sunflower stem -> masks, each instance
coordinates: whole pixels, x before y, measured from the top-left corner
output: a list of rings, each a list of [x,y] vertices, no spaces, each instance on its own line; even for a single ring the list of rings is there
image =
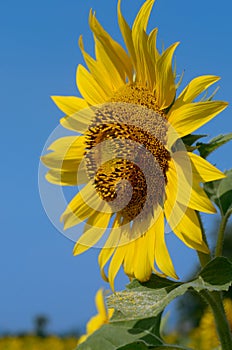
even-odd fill
[[[218,237],[215,252],[215,257],[221,256],[222,255],[224,239],[224,235],[226,226],[229,218],[232,213],[232,207],[231,209],[227,211],[225,215],[222,215],[222,219],[220,223],[218,234]]]
[[[199,251],[197,251],[198,256],[201,266],[204,267],[211,259],[211,255],[209,254],[204,253]],[[205,244],[209,247],[208,244],[205,231],[203,224],[202,219],[199,212],[197,210],[196,213],[198,217],[202,234],[202,237]]]
[[[220,292],[209,292],[205,290],[201,290],[200,294],[205,301],[209,304],[212,310],[214,317],[217,331],[221,344],[221,349],[224,350],[231,350],[232,348],[232,341],[230,329],[228,321],[226,317],[221,294]]]

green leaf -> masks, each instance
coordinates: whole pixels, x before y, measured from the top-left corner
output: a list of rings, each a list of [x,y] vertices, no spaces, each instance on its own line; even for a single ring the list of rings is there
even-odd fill
[[[210,199],[218,206],[220,210],[222,215],[224,216],[226,215],[228,211],[232,209],[232,169],[224,173],[226,174],[226,178],[220,180],[214,181],[207,183],[204,184],[204,188]]]
[[[201,157],[206,158],[207,158],[209,154],[216,150],[218,148],[231,140],[232,140],[232,133],[228,133],[230,134],[223,135],[219,135],[211,140],[207,143],[197,143],[196,145],[201,156]]]
[[[151,346],[160,345],[164,342],[160,339],[159,330],[160,324],[161,314],[156,317],[149,318],[140,320],[135,320],[127,322],[122,322],[120,321],[104,325],[98,330],[88,337],[86,341],[78,346],[77,350],[101,350],[105,349],[110,350],[118,350],[130,344],[139,342],[146,346]],[[117,311],[114,313],[117,314]]]
[[[142,342],[135,342],[137,343],[133,342],[135,343],[127,344],[127,345],[120,348],[117,349],[119,350],[148,350],[149,348]]]
[[[190,348],[182,347],[184,346],[172,345],[165,345],[161,346],[155,347],[152,349],[159,350],[170,350],[168,349],[173,350],[191,350]]]
[[[150,349],[151,350],[191,350],[190,348],[182,347],[184,346],[172,345],[167,345],[155,346],[151,348],[151,347],[148,348],[144,343],[140,342],[135,342],[137,343],[132,343],[125,346],[117,350],[146,350]]]
[[[196,278],[186,283],[176,282],[154,275],[151,278],[148,282],[142,283],[136,280],[132,281],[127,287],[126,291],[115,293],[108,298],[108,306],[113,307],[115,310],[112,318],[109,324],[104,325],[98,330],[88,337],[86,341],[78,346],[78,350],[144,350],[148,349],[161,350],[169,349],[178,350],[188,350],[180,346],[163,344],[159,334],[161,315],[163,310],[170,301],[183,294],[188,290],[193,289],[198,292],[202,290],[217,291],[228,290],[232,280],[232,264],[227,258],[221,257],[217,257],[207,264]]]
[[[198,277],[191,281],[184,283],[172,282],[164,279],[163,285],[160,285],[160,278],[156,278],[159,276],[153,276],[149,282],[145,283],[141,283],[137,281],[133,281],[128,290],[111,295],[108,299],[108,306],[113,308],[118,311],[113,316],[111,321],[112,323],[120,321],[134,320],[144,318],[150,318],[160,314],[169,303],[177,297],[183,295],[188,289],[193,289],[199,293],[201,290],[216,291],[228,290],[232,280],[232,265],[228,259],[219,257],[208,263],[198,276]],[[156,279],[157,285],[155,282]]]
[[[208,136],[204,134],[190,134],[185,136],[182,139],[183,143],[187,146],[192,146],[195,142],[201,138]]]

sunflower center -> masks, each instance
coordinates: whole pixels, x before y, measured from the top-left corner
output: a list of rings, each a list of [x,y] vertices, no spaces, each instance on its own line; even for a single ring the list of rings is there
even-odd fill
[[[155,100],[151,94],[145,94],[146,90],[136,86],[130,86],[124,90],[124,94],[121,92],[116,93],[112,101],[99,107],[94,107],[94,119],[86,134],[86,165],[88,176],[93,180],[96,190],[101,198],[109,203],[113,210],[120,213],[124,220],[129,222],[140,216],[140,221],[149,214],[153,213],[156,206],[163,203],[165,186],[167,179],[166,175],[170,155],[166,148],[167,121],[158,111]]]
[[[122,102],[143,106],[156,112],[163,116],[164,116],[164,113],[158,108],[156,99],[153,93],[147,88],[137,83],[133,83],[135,84],[130,84],[126,85],[116,92],[114,95],[111,99],[112,102]]]

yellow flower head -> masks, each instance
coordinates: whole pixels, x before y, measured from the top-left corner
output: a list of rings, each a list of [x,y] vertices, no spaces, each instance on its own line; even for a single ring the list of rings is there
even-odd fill
[[[220,345],[220,341],[219,341],[217,332],[215,324],[215,320],[211,309],[207,308],[200,322],[199,327],[193,330],[193,331],[190,335],[191,339],[189,345],[195,349],[208,350],[218,349]],[[232,299],[224,299],[223,303],[228,322],[229,322],[229,326],[232,332]]]
[[[189,247],[206,253],[208,249],[204,243],[196,211],[214,213],[215,209],[202,188],[200,183],[223,178],[224,174],[198,155],[186,151],[180,139],[191,133],[209,121],[225,108],[227,104],[221,101],[196,101],[197,97],[220,78],[208,75],[195,77],[176,98],[176,77],[172,67],[173,56],[178,43],[172,45],[162,52],[158,51],[156,44],[157,32],[156,28],[147,34],[146,30],[150,14],[155,0],[144,1],[131,29],[121,13],[119,0],[118,5],[118,22],[126,46],[126,50],[107,33],[97,20],[95,15],[90,11],[89,24],[94,37],[96,58],[91,57],[85,50],[81,36],[79,44],[88,69],[80,64],[77,69],[77,86],[83,98],[54,96],[53,100],[66,115],[61,121],[63,127],[79,133],[75,136],[64,137],[55,141],[49,148],[52,152],[41,158],[49,169],[46,177],[49,182],[63,186],[83,186],[68,205],[61,218],[64,223],[64,229],[68,229],[80,223],[85,222],[84,232],[75,245],[74,254],[78,255],[98,243],[103,248],[98,256],[102,277],[109,282],[113,290],[115,277],[121,265],[129,277],[134,277],[142,281],[148,280],[152,272],[158,269],[167,276],[177,278],[165,241],[165,221],[174,233]],[[104,273],[104,268],[109,261],[108,276]]]
[[[114,310],[112,309],[107,310],[106,305],[105,307],[103,291],[101,288],[96,294],[95,298],[95,302],[98,313],[97,315],[91,318],[87,324],[86,329],[86,334],[81,336],[78,342],[78,344],[84,342],[87,338],[89,336],[97,330],[103,325],[109,323],[110,318],[112,317],[113,313]]]

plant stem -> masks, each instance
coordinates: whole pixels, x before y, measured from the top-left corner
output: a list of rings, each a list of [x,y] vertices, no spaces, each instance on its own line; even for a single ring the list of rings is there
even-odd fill
[[[221,293],[219,292],[209,292],[204,290],[200,292],[200,294],[207,302],[210,306],[213,312],[215,320],[217,330],[218,334],[221,344],[222,350],[231,350],[232,348],[232,341],[230,328],[227,320],[222,300]]]
[[[197,251],[198,256],[201,266],[204,267],[211,259],[211,258],[210,254],[202,253],[204,252]],[[204,242],[207,246],[208,247],[207,239],[206,236],[205,231],[200,214],[200,213],[196,211],[196,213],[198,217],[202,234],[202,237]]]
[[[223,255],[222,254],[224,238],[225,229],[229,218],[232,213],[232,209],[230,209],[230,211],[229,209],[223,217],[222,215],[222,219],[220,223],[219,229],[217,242],[215,252],[215,257]]]

